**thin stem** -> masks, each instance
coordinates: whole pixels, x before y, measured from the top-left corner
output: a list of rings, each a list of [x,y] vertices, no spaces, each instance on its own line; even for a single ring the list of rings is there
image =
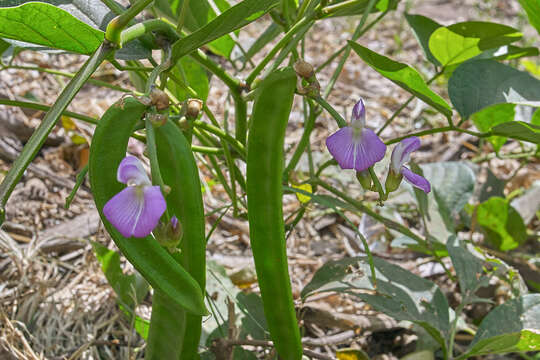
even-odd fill
[[[305,25],[310,23],[314,19],[314,14],[312,14],[303,18],[290,28],[287,32],[270,51],[259,63],[253,70],[246,79],[246,83],[249,87],[255,79],[268,63],[272,60],[279,50],[285,46],[297,32],[301,30]]]
[[[0,68],[0,71],[9,69],[32,70],[65,77],[74,78],[75,74],[58,70],[46,68],[35,66],[27,66],[12,65]],[[89,79],[88,83],[98,86],[109,88],[118,91],[128,93],[133,93],[137,95],[141,95],[142,94],[116,85],[111,84],[107,82],[95,79]]]
[[[176,28],[178,33],[181,33],[183,28],[186,15],[187,14],[190,1],[188,0],[184,0],[181,7],[180,12],[177,19],[177,28]]]
[[[119,15],[126,10],[120,5],[113,0],[101,0],[101,2],[107,6],[115,15]]]
[[[351,51],[351,46],[347,46],[345,52],[341,58],[339,63],[324,91],[322,96],[327,99],[331,92],[345,64],[345,63],[349,56]],[[364,33],[362,30],[363,27],[371,10],[375,4],[375,0],[370,0],[361,18],[351,39],[351,41],[355,41]],[[336,5],[339,6],[347,2]]]
[[[347,126],[347,123],[345,119],[324,99],[320,96],[315,96],[317,97],[313,97],[313,100],[317,102],[320,105],[335,119],[337,123],[340,128]]]
[[[368,168],[368,170],[376,190],[378,192],[379,196],[379,201],[381,202],[386,200],[387,199],[387,195],[384,190],[373,168],[373,166],[372,166]]]
[[[404,139],[413,136],[420,136],[429,135],[437,133],[452,131],[458,132],[465,133],[481,138],[492,136],[492,132],[487,132],[481,133],[455,127],[456,126],[448,126],[444,127],[419,131],[414,133],[411,133],[407,135],[395,138],[385,142],[386,145],[390,145],[399,142]]]
[[[454,341],[457,330],[457,325],[459,317],[465,306],[469,303],[468,297],[467,295],[457,307],[455,311],[455,317],[451,324],[449,341],[448,346],[448,348],[446,358],[449,359],[453,359],[453,355]]]
[[[244,160],[246,156],[246,152],[243,144],[236,139],[219,128],[210,124],[204,122],[200,120],[194,121],[194,126],[205,130],[211,133],[228,142],[231,146],[237,150]]]
[[[13,106],[44,111],[46,112],[50,110],[50,106],[38,103],[6,99],[0,98],[0,105]],[[98,123],[98,119],[82,114],[77,113],[69,111],[64,111],[60,114],[66,116],[86,122],[95,125]]]
[[[109,41],[117,45],[121,45],[121,33],[124,29],[130,22],[134,18],[148,6],[153,0],[138,0],[129,8],[124,12],[110,21],[106,29],[105,38]]]
[[[136,24],[126,29],[121,32],[121,44],[124,44],[151,32],[158,32],[162,33],[167,36],[167,38],[173,37],[176,35],[173,28],[168,24],[158,19],[151,19]]]
[[[385,128],[399,115],[404,108],[408,106],[408,105],[415,97],[415,95],[411,95],[408,100],[399,107],[377,132],[377,135],[380,135]],[[444,73],[444,68],[439,71],[426,82],[428,85],[430,84],[441,75]]]
[[[164,195],[168,192],[165,184],[161,175],[159,164],[158,160],[154,126],[151,122],[147,116],[145,121],[146,127],[146,141],[151,170],[152,178],[154,184],[159,185],[161,190]]]

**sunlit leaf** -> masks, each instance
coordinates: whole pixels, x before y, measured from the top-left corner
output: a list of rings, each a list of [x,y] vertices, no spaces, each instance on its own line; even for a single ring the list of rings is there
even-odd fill
[[[405,17],[412,29],[416,38],[425,54],[427,59],[435,65],[440,67],[440,63],[431,52],[429,48],[429,40],[434,31],[443,26],[435,21],[427,17],[420,15],[405,14]]]
[[[472,119],[476,127],[483,132],[488,132],[495,126],[502,123],[513,121],[515,116],[515,105],[513,104],[501,103],[503,104],[496,104],[485,108],[472,115]],[[495,151],[498,152],[508,139],[505,137],[493,136],[488,138],[488,141],[492,144]]]
[[[309,184],[304,184],[294,185],[293,183],[292,187],[298,189],[302,190],[309,193],[312,193],[312,186]],[[305,195],[301,193],[296,193],[296,195],[298,199],[301,203],[308,203],[311,199],[311,197],[307,195]]]
[[[533,27],[535,27],[539,34],[540,34],[540,0],[518,0],[519,2],[526,12],[530,23]]]
[[[525,122],[519,121],[514,121],[512,122],[507,122],[494,126],[492,130],[493,134],[503,136],[505,136],[519,140],[531,142],[536,144],[540,144],[540,126],[529,124]]]

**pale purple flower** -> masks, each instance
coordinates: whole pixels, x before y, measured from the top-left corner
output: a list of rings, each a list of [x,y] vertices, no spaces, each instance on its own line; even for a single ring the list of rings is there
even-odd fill
[[[343,127],[326,139],[326,144],[329,151],[338,163],[342,169],[354,169],[359,172],[366,170],[384,157],[386,150],[386,146],[376,134],[372,130],[365,128],[366,122],[365,106],[361,98],[353,107],[352,116],[352,120],[350,126]]]
[[[393,150],[391,157],[391,167],[390,171],[396,174],[402,174],[406,181],[412,185],[422,190],[426,193],[429,193],[431,189],[430,183],[423,177],[413,172],[403,165],[410,160],[410,154],[415,151],[420,147],[420,138],[412,136],[403,140],[397,144]]]
[[[132,156],[127,156],[121,162],[118,168],[117,175],[117,180],[128,186],[110,199],[104,206],[103,211],[106,218],[124,237],[135,237],[140,238],[145,237],[150,234],[157,225],[160,218],[166,209],[166,203],[159,186],[153,186],[143,167],[142,163],[136,158]]]

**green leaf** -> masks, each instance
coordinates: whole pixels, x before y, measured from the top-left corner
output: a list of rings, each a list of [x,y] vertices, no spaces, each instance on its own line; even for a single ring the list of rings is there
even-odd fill
[[[490,354],[514,352],[519,352],[540,351],[540,294],[528,294],[515,299],[510,300],[494,309],[485,317],[477,331],[469,351],[457,359],[465,359],[469,357]]]
[[[537,108],[533,115],[531,119],[531,124],[536,126],[540,126],[540,107],[538,110]]]
[[[540,0],[518,0],[519,2],[526,12],[530,23],[533,27],[535,27],[539,34],[540,34]]]
[[[467,296],[471,296],[481,287],[489,286],[489,277],[486,276],[484,271],[485,261],[475,254],[456,236],[452,236],[447,242],[448,253],[451,259],[458,278],[462,295]]]
[[[486,232],[486,239],[500,250],[507,251],[516,248],[527,239],[526,228],[522,219],[518,212],[510,205],[508,200],[498,197],[493,197],[477,206],[476,213],[476,222],[483,227]]]
[[[438,95],[430,89],[426,83],[415,69],[406,64],[395,61],[374,52],[356,43],[349,41],[348,43],[357,54],[369,65],[375,70],[405,90],[416,96],[442,113],[447,117],[452,117],[452,110],[448,104]]]
[[[449,81],[448,90],[450,99],[457,110],[463,118],[467,118],[474,113],[493,104],[508,103],[540,107],[540,81],[527,73],[518,70],[493,60],[476,60],[461,64],[453,73]]]
[[[478,60],[483,59],[506,60],[516,59],[521,57],[538,56],[540,51],[534,47],[526,47],[524,48],[511,45],[506,45],[498,48],[485,51],[473,59]]]
[[[472,119],[476,127],[483,132],[488,132],[495,126],[502,123],[513,121],[515,116],[515,104],[501,103],[503,104],[496,104],[483,109],[473,114]],[[488,138],[497,153],[505,143],[507,139],[506,137],[493,136]]]
[[[358,0],[356,5],[347,7],[343,9],[331,13],[327,18],[334,17],[360,15],[364,14],[365,11],[370,0]],[[399,0],[379,0],[375,5],[371,12],[371,13],[378,12],[382,12],[396,9],[399,2]],[[341,2],[345,2],[347,0],[342,0],[333,2],[332,5],[336,5]]]
[[[189,2],[187,10],[184,20],[184,28],[190,32],[194,32],[205,26],[218,16],[207,0],[198,0]],[[176,23],[177,19],[179,15],[185,0],[156,0],[155,7],[166,15],[170,19]],[[231,36],[227,34],[209,43],[210,49],[217,54],[228,58],[230,55],[235,43]],[[226,0],[215,0],[214,2],[220,11],[226,11],[230,6]]]
[[[529,124],[525,122],[519,121],[514,121],[512,122],[508,122],[497,125],[492,129],[493,134],[503,136],[505,136],[519,140],[531,142],[536,144],[540,144],[540,126]]]
[[[278,0],[244,0],[221,14],[201,28],[189,35],[175,42],[172,47],[172,56],[171,63],[175,64],[180,58],[198,48],[218,38],[244,26],[257,19],[269,11],[280,2]]]
[[[440,63],[431,52],[429,48],[429,40],[434,31],[443,26],[442,25],[427,17],[421,15],[417,15],[405,14],[405,17],[408,23],[411,27],[416,38],[425,54],[427,59],[436,66],[440,66]]]
[[[482,187],[479,197],[479,202],[483,202],[487,200],[491,197],[497,196],[500,197],[504,197],[504,189],[506,185],[506,181],[498,178],[494,175],[490,168],[487,168],[487,178],[485,182]]]
[[[510,27],[499,24],[487,22],[463,22],[444,27],[442,27],[434,31],[429,40],[429,47],[433,55],[444,67],[461,63],[474,57],[486,50],[506,45],[518,40],[522,37],[522,33]]]
[[[83,54],[90,54],[95,51],[104,39],[104,33],[82,22],[67,12],[54,6],[44,3],[34,2],[36,3],[27,3],[16,7],[8,8],[0,8],[0,36],[6,38],[23,41],[78,53]]]
[[[424,327],[439,343],[444,348],[444,342],[449,330],[449,319],[448,304],[446,298],[437,285],[410,272],[377,257],[373,258],[377,276],[377,288],[373,286],[367,257],[353,257],[327,262],[315,273],[312,279],[304,288],[301,293],[302,299],[317,293],[330,291],[345,292],[358,297],[372,306],[377,310],[385,313],[399,320],[411,321]],[[377,290],[373,293],[360,293],[355,290]]]
[[[1,39],[0,40],[0,56],[2,56],[2,55],[11,45],[7,42]]]
[[[197,92],[201,100],[206,101],[209,91],[209,82],[206,70],[194,60],[190,57],[184,57],[170,70],[178,79],[183,80],[185,84],[189,86]],[[191,97],[185,89],[173,81],[169,79],[167,87],[172,93],[178,101],[183,101],[190,97]]]

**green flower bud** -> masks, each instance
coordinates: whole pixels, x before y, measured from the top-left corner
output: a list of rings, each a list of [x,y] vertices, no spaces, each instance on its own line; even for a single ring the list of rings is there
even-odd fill
[[[182,226],[176,217],[177,216],[173,216],[168,224],[161,223],[152,231],[157,241],[163,246],[167,248],[172,252],[177,248],[182,238],[183,234],[183,230]]]
[[[397,174],[391,169],[389,170],[385,185],[387,195],[389,193],[397,190],[401,182],[403,177],[401,173]]]
[[[356,172],[356,177],[359,182],[364,190],[371,190],[372,182],[372,180],[370,174],[368,170],[364,170],[366,171]]]

